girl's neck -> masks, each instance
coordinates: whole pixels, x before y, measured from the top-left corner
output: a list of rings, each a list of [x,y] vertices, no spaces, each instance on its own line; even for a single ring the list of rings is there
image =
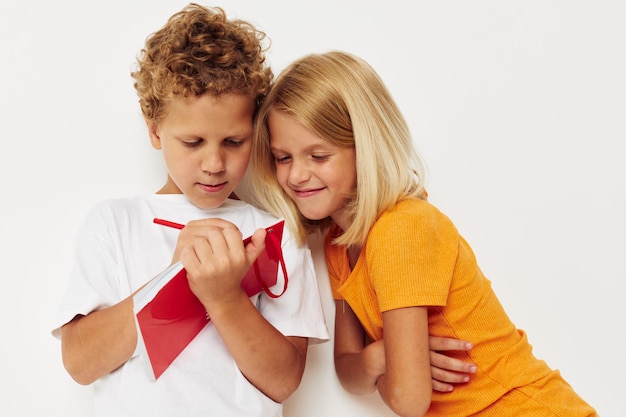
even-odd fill
[[[350,246],[346,248],[349,264],[350,270],[353,270],[357,262],[360,255],[361,250],[361,246]]]
[[[339,210],[341,211],[337,211],[330,216],[334,223],[336,223],[339,228],[343,231],[346,231],[347,229],[350,225],[352,221],[351,217],[349,215],[346,211],[347,210]]]

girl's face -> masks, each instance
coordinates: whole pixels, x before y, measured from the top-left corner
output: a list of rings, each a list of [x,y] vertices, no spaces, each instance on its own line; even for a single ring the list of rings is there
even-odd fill
[[[245,174],[249,161],[252,141],[254,101],[241,95],[227,94],[218,97],[206,94],[198,97],[177,98],[169,105],[166,117],[159,124],[147,123],[153,147],[162,151],[168,174],[167,182],[159,192],[165,194],[185,194],[193,204],[204,209],[218,207],[228,198]]]
[[[305,127],[287,114],[273,110],[269,112],[268,122],[271,150],[275,159],[277,179],[282,188],[295,203],[304,217],[313,220],[319,220],[330,216],[344,231],[350,223],[345,214],[346,205],[356,186],[356,153],[354,147],[341,147],[332,144]]]

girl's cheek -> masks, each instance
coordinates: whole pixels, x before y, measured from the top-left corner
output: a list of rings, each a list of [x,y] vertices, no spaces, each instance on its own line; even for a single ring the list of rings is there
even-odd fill
[[[280,186],[281,186],[284,190],[286,185],[286,181],[288,177],[288,173],[287,169],[283,166],[277,163],[276,168],[276,174],[277,180]]]

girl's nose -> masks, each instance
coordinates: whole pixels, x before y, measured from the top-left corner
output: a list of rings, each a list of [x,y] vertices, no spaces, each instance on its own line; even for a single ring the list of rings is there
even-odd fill
[[[310,173],[307,167],[303,163],[294,161],[291,166],[289,173],[289,181],[293,184],[300,184],[307,181],[310,177]]]

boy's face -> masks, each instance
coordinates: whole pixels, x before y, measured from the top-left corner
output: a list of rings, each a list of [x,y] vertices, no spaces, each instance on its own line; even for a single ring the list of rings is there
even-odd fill
[[[254,101],[242,95],[226,94],[218,97],[206,94],[201,96],[175,99],[169,106],[167,116],[158,124],[147,122],[151,141],[154,148],[162,151],[168,174],[167,182],[159,192],[161,194],[185,194],[193,204],[204,209],[219,207],[233,191],[242,179],[248,166],[252,143],[253,125]]]

